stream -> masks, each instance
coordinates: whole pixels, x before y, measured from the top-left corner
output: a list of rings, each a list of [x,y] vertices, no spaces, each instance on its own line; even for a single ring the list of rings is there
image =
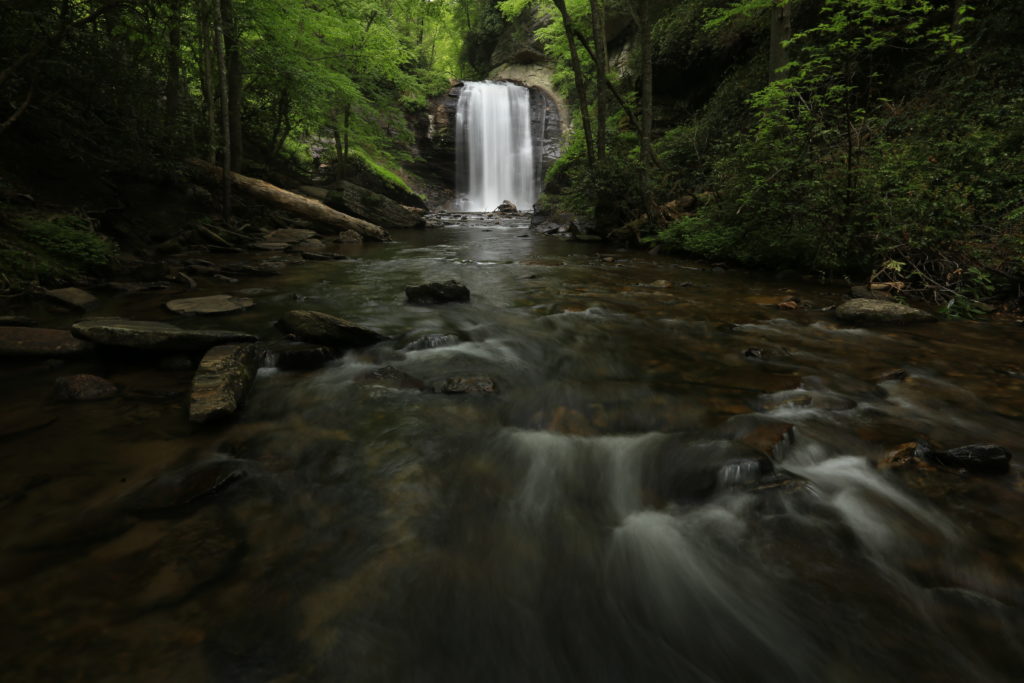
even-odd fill
[[[525,215],[445,214],[443,228],[396,233],[394,243],[344,246],[349,259],[288,266],[279,277],[202,284],[202,295],[247,290],[258,303],[245,312],[217,318],[176,318],[159,306],[180,291],[109,295],[95,313],[241,330],[276,339],[273,322],[290,309],[320,310],[380,330],[392,340],[351,352],[315,371],[261,370],[243,412],[225,427],[190,429],[185,398],[192,372],[109,356],[101,373],[123,388],[120,397],[104,402],[55,404],[48,398],[56,376],[97,370],[86,362],[0,366],[0,412],[37,428],[0,439],[0,621],[4,629],[0,681],[381,682],[1013,681],[1024,671],[1024,331],[1007,323],[950,322],[870,330],[841,325],[822,309],[842,300],[843,290],[536,234]],[[1007,475],[985,476],[928,466],[884,467],[885,455],[901,444],[922,439],[942,448],[996,442],[1017,454]],[[465,282],[471,302],[419,307],[405,303],[404,286],[451,279]],[[176,505],[161,505],[162,483],[212,468],[222,476],[214,491]],[[496,391],[457,394],[439,391],[451,377]],[[77,316],[50,312],[47,324],[68,326]],[[775,304],[796,295],[802,307],[783,311]],[[367,374],[388,365],[404,374]]]

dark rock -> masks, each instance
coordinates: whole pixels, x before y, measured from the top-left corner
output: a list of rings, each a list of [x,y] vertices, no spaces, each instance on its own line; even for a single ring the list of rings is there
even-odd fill
[[[163,474],[152,480],[128,496],[124,502],[124,507],[131,512],[154,512],[181,507],[222,492],[245,477],[247,473],[243,463],[234,459],[215,459],[204,461]]]
[[[252,307],[254,303],[253,299],[236,297],[226,294],[210,296],[178,299],[171,300],[165,303],[165,307],[172,312],[183,315],[209,315],[222,314],[241,311]]]
[[[45,295],[51,300],[57,303],[70,308],[78,310],[86,310],[94,305],[97,301],[96,297],[89,293],[79,288],[73,287],[61,288],[63,289],[44,290]]]
[[[94,401],[108,399],[118,395],[118,389],[114,384],[103,378],[94,375],[84,374],[77,374],[57,378],[55,385],[55,398],[60,401]]]
[[[888,300],[892,298],[891,294],[885,291],[872,289],[869,287],[859,285],[851,287],[850,292],[850,296],[856,299],[858,298],[867,299]]]
[[[871,299],[851,299],[836,307],[835,314],[838,319],[844,322],[856,324],[905,324],[927,322],[935,322],[935,317],[924,311],[896,302]]]
[[[303,310],[296,310],[287,312],[277,324],[280,328],[304,341],[316,344],[322,344],[337,348],[349,348],[367,346],[383,341],[389,338],[376,331],[362,327],[341,318],[320,312]]]
[[[158,364],[159,369],[166,371],[191,371],[194,367],[194,362],[188,356],[178,355],[161,358]]]
[[[915,454],[924,457],[930,461],[950,468],[963,469],[971,473],[980,474],[1004,474],[1008,472],[1012,454],[1007,448],[993,444],[975,444],[963,446],[944,451],[933,450],[926,444],[919,444]]]
[[[518,213],[518,209],[515,204],[508,200],[504,200],[495,210],[496,212],[510,214]]]
[[[354,381],[358,384],[366,385],[383,386],[395,389],[406,389],[420,391],[426,390],[426,384],[420,380],[392,366],[385,366],[362,374],[356,377]]]
[[[212,420],[230,417],[241,407],[255,377],[259,362],[256,344],[234,344],[214,347],[205,354],[196,371],[192,385],[189,410],[189,420],[199,425]]]
[[[411,286],[404,288],[407,299],[410,303],[422,305],[442,304],[452,302],[468,302],[470,298],[470,291],[461,283],[455,280],[451,280],[442,283],[438,282],[428,283],[416,286]]]
[[[289,250],[301,254],[307,252],[320,252],[326,247],[323,241],[319,239],[309,239],[302,242],[291,245]]]
[[[908,373],[905,369],[899,368],[889,370],[881,374],[877,377],[877,381],[902,381],[908,377]]]
[[[278,341],[268,344],[264,347],[270,358],[270,362],[277,367],[286,370],[312,370],[322,366],[334,357],[332,349],[326,346],[301,342]]]
[[[454,345],[460,342],[459,336],[449,334],[431,334],[417,339],[404,347],[404,350],[411,351],[437,348]]]
[[[139,321],[116,318],[99,318],[81,321],[72,326],[72,333],[79,338],[88,340],[101,345],[136,349],[148,351],[203,351],[217,345],[235,342],[247,342],[258,341],[255,336],[247,333],[221,330],[187,330],[166,323],[146,321]]]
[[[321,261],[327,261],[334,260],[338,257],[330,254],[302,251],[300,254],[304,260]]]
[[[489,377],[483,376],[471,376],[467,377],[451,377],[446,380],[441,388],[441,393],[452,394],[491,394],[498,393],[498,389],[494,380]]]
[[[407,209],[400,204],[385,196],[347,181],[339,181],[334,183],[324,202],[328,206],[337,210],[360,218],[387,229],[421,228],[426,224],[422,216]]]
[[[216,273],[212,275],[212,278],[225,283],[234,284],[239,282],[238,278],[231,277],[220,273]]]
[[[289,244],[282,242],[276,242],[263,241],[259,242],[255,242],[250,245],[253,249],[264,251],[284,251],[289,248]]]
[[[68,331],[51,329],[13,326],[15,327],[0,327],[0,357],[58,357],[81,356],[93,350],[93,344],[76,338]]]
[[[363,242],[362,236],[357,232],[353,230],[347,230],[342,232],[337,236],[336,241],[340,243],[359,243]]]

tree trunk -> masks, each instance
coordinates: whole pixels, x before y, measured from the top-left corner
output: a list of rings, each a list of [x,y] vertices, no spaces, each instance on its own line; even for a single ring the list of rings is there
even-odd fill
[[[197,159],[192,159],[188,162],[195,168],[200,179],[209,184],[218,184],[224,176],[230,178],[238,190],[258,200],[306,219],[339,230],[352,230],[368,238],[379,241],[389,241],[390,237],[384,229],[377,225],[346,214],[331,208],[319,201],[282,189],[264,181],[233,172],[225,173],[222,168]]]
[[[587,103],[586,87],[573,32],[570,17],[564,0],[553,0],[562,17],[569,49],[571,65],[573,71],[578,102],[583,126],[589,167],[593,168],[595,164],[593,136]]]
[[[642,71],[641,108],[642,127],[641,136],[641,149],[646,165],[653,162],[654,156],[652,144],[653,114],[653,74],[650,8],[650,0],[639,0],[639,13]]]
[[[165,86],[165,127],[168,137],[174,136],[178,117],[179,117],[182,91],[181,72],[181,0],[173,0],[170,4],[170,25],[168,31],[167,74]]]
[[[232,4],[232,0],[221,0],[224,15],[223,16],[227,65],[228,100],[229,104],[231,161],[229,168],[236,171],[241,168],[244,153],[241,121],[242,117],[242,68],[239,43],[240,39],[240,34]]]
[[[223,168],[230,169],[232,164],[231,143],[231,121],[229,101],[228,73],[224,31],[223,10],[224,4],[229,0],[218,0],[217,11],[214,15],[214,23],[220,81]],[[222,173],[222,185],[223,217],[225,224],[231,224],[231,173]]]
[[[196,13],[197,29],[201,45],[199,57],[200,79],[206,117],[206,159],[211,163],[216,162],[216,88],[215,81],[216,41],[211,24],[213,10],[208,0],[196,0]]]
[[[771,12],[769,67],[769,82],[785,77],[786,73],[785,67],[789,61],[788,48],[783,44],[792,38],[792,12],[789,0],[776,0]]]
[[[604,7],[602,0],[590,0],[592,30],[595,53],[594,57],[596,88],[595,99],[597,120],[596,151],[596,157],[599,162],[603,162],[605,158],[607,145],[607,93],[608,89],[607,78],[607,50]]]

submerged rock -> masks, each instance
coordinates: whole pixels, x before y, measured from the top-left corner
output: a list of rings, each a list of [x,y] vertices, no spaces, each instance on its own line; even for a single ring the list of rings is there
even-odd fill
[[[124,508],[131,512],[153,512],[172,509],[187,505],[225,490],[245,477],[247,473],[243,463],[235,459],[215,459],[204,461],[162,474],[147,483],[124,499]]]
[[[369,371],[358,376],[354,380],[357,384],[389,387],[395,389],[406,389],[420,391],[426,390],[426,384],[417,378],[389,365]]]
[[[68,331],[42,328],[13,326],[9,327],[0,326],[0,357],[38,357],[36,358],[79,356],[90,352],[93,348],[92,344],[77,338]]]
[[[278,327],[304,341],[339,348],[351,348],[368,346],[385,340],[389,338],[374,330],[359,326],[347,320],[321,312],[302,310],[288,311],[278,323]]]
[[[435,282],[414,286],[409,286],[405,288],[406,297],[409,303],[424,305],[442,304],[452,302],[468,302],[470,298],[470,290],[463,284],[455,280],[450,280],[445,282]]]
[[[461,341],[458,336],[451,334],[429,334],[415,340],[404,347],[404,350],[410,351],[439,348],[457,344]]]
[[[108,399],[118,395],[118,388],[111,382],[101,377],[88,374],[77,374],[57,378],[55,385],[55,398],[60,401],[94,401]]]
[[[847,301],[836,307],[835,314],[838,319],[844,322],[858,324],[903,324],[927,322],[935,322],[935,317],[929,313],[906,305],[891,301],[858,298]]]
[[[1003,474],[1008,473],[1012,454],[1007,448],[993,444],[971,444],[944,451],[933,450],[926,444],[919,444],[915,450],[915,455],[943,466],[959,469],[963,469],[971,473],[980,474]]]
[[[81,321],[72,326],[72,333],[76,336],[101,345],[136,349],[148,351],[203,351],[217,345],[236,342],[247,342],[258,341],[256,336],[243,332],[220,330],[187,330],[167,323],[148,321],[140,321],[117,318],[100,318]]]
[[[198,424],[231,416],[241,407],[255,377],[259,362],[256,345],[252,344],[218,346],[210,349],[203,357],[193,379],[189,409],[189,421]]]
[[[236,297],[226,294],[210,296],[178,299],[171,300],[165,303],[165,307],[172,312],[184,315],[196,314],[201,315],[209,315],[229,313],[245,310],[253,306],[254,302],[251,298]]]
[[[451,377],[446,380],[441,388],[441,393],[452,394],[493,394],[498,392],[498,388],[495,382],[492,378],[484,376],[469,376],[465,377]]]

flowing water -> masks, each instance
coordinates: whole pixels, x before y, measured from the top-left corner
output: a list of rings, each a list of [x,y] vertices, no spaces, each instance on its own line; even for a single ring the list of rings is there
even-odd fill
[[[534,152],[531,130],[529,89],[507,82],[465,82],[458,103],[456,117],[457,181],[455,206],[458,210],[473,212],[493,211],[504,201],[510,201],[522,210],[531,210],[537,197]]]
[[[244,328],[273,338],[272,322],[290,307],[327,311],[378,328],[394,338],[305,373],[262,369],[245,410],[228,426],[193,432],[186,424],[182,395],[191,374],[125,358],[108,358],[102,371],[125,389],[114,401],[56,406],[46,401],[53,377],[95,366],[5,366],[0,410],[28,423],[47,415],[57,421],[0,441],[4,474],[0,502],[0,621],[4,626],[0,679],[14,681],[587,681],[1013,681],[1024,671],[1024,479],[1018,462],[1007,476],[981,477],[951,471],[875,467],[889,449],[924,435],[941,447],[996,441],[1024,455],[1024,344],[1019,327],[951,321],[899,330],[838,326],[821,308],[840,299],[840,291],[803,282],[791,283],[531,234],[524,219],[447,215],[445,228],[401,234],[394,244],[349,247],[352,260],[295,265],[275,279],[219,285],[224,292],[263,286],[251,311],[219,319],[185,319],[187,325]],[[221,467],[245,477],[184,505],[161,505],[160,483],[197,468]],[[447,394],[364,376],[389,365],[434,387],[455,376],[491,378],[497,393]],[[430,307],[405,304],[405,285],[453,277],[472,290],[471,302]],[[116,296],[101,310],[157,319],[168,292]],[[807,308],[781,311],[773,305],[796,291]],[[907,376],[882,378],[895,367]]]

